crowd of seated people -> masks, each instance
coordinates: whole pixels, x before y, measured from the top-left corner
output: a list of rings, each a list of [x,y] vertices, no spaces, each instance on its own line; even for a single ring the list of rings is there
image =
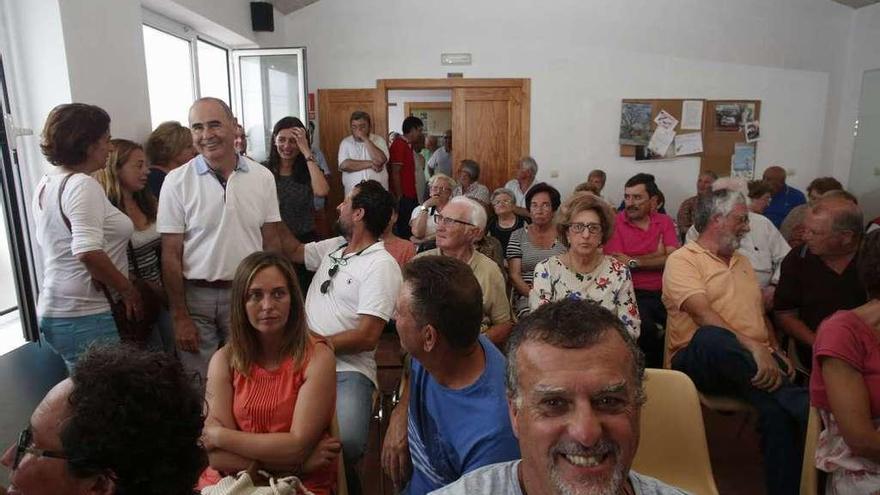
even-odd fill
[[[805,195],[786,183],[785,168],[770,166],[760,181],[744,182],[701,171],[695,195],[680,206],[677,223],[664,212],[664,197],[656,177],[641,172],[626,180],[620,212],[608,200],[605,171],[594,169],[568,197],[537,179],[538,161],[524,156],[510,182],[491,193],[480,181],[480,164],[466,157],[453,171],[451,131],[442,146],[424,136],[424,122],[411,115],[391,142],[372,133],[371,115],[360,111],[351,114],[351,134],[340,143],[338,163],[346,198],[337,206],[336,237],[322,235],[316,223],[315,202],[329,193],[328,175],[304,122],[285,116],[274,125],[267,162],[258,164],[246,155],[247,137],[225,101],[202,97],[189,108],[189,129],[174,121],[160,124],[143,146],[129,139],[110,139],[110,117],[101,108],[82,104],[61,104],[49,114],[40,142],[44,155],[58,170],[42,178],[32,201],[37,237],[45,269],[38,308],[40,333],[75,377],[86,349],[110,346],[174,362],[208,404],[196,442],[209,463],[197,462],[190,487],[209,487],[255,465],[277,476],[295,475],[314,493],[334,493],[341,461],[350,493],[368,493],[358,470],[368,442],[374,397],[379,388],[375,352],[383,331],[396,331],[407,357],[402,399],[393,412],[381,456],[384,470],[401,493],[495,493],[517,483],[523,492],[564,491],[579,485],[641,493],[680,493],[628,469],[636,449],[643,368],[667,366],[685,372],[702,392],[747,400],[757,411],[768,494],[797,493],[810,386],[826,427],[816,459],[839,494],[879,486],[871,389],[876,294],[877,234],[865,237],[866,226],[857,201],[832,178],[815,179]],[[613,388],[618,409],[601,411],[609,422],[623,421],[616,436],[593,438],[580,430],[582,400],[610,390],[594,373],[621,377],[626,386]],[[119,342],[122,326],[145,319],[145,298],[162,301],[149,337],[137,351]],[[19,445],[10,463],[18,476],[38,457],[61,452],[58,439]],[[91,472],[72,470],[73,481],[108,482]],[[558,415],[561,434],[549,438],[548,415]],[[585,479],[577,470],[595,461],[603,467]],[[852,475],[856,469],[877,474],[870,482]],[[778,226],[792,226],[792,250]],[[846,448],[846,463],[834,456]]]

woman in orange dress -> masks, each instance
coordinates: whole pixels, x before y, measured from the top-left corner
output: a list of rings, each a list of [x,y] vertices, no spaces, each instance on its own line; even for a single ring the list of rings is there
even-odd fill
[[[258,252],[246,257],[236,270],[231,292],[230,333],[228,343],[215,353],[209,365],[206,393],[209,408],[202,440],[209,454],[210,466],[202,475],[199,488],[214,484],[224,475],[247,469],[254,464],[276,476],[297,475],[314,494],[330,494],[334,490],[341,443],[328,434],[334,412],[336,383],[334,354],[327,342],[309,332],[306,325],[302,295],[296,281],[295,269],[288,260],[274,253]]]

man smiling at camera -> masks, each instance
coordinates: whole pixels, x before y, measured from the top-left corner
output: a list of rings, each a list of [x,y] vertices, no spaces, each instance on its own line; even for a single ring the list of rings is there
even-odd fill
[[[617,317],[606,309],[585,301],[566,300],[544,305],[517,324],[509,340],[507,376],[508,404],[511,422],[522,452],[522,459],[490,465],[467,474],[455,483],[432,493],[444,495],[475,494],[554,495],[583,494],[680,495],[686,492],[630,470],[639,442],[640,409],[645,399],[643,390],[644,362],[640,351]]]

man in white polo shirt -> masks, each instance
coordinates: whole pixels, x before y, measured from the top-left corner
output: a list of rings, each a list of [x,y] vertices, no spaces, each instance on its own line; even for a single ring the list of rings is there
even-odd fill
[[[359,485],[355,468],[365,449],[368,438],[373,393],[377,386],[375,350],[384,327],[393,314],[396,298],[402,279],[399,265],[385,249],[380,237],[388,223],[395,205],[392,195],[375,180],[359,183],[338,207],[339,217],[337,225],[343,236],[302,245],[291,236],[285,236],[285,251],[292,252],[293,260],[316,272],[306,297],[305,308],[309,329],[327,337],[335,349],[337,378],[336,409],[350,492],[355,493]]]
[[[229,326],[229,290],[235,270],[242,259],[253,252],[265,249],[281,250],[276,226],[281,220],[273,175],[268,169],[235,151],[234,145],[236,121],[227,104],[217,98],[203,98],[196,101],[190,109],[189,120],[194,145],[199,155],[167,175],[158,207],[157,228],[162,235],[162,264],[164,286],[167,292],[180,359],[187,369],[198,373],[204,388],[210,356],[227,339]]]
[[[389,175],[386,165],[389,155],[388,145],[383,137],[371,133],[371,119],[368,113],[361,111],[354,111],[350,118],[351,135],[341,141],[338,154],[338,167],[341,172],[345,195],[348,196],[357,184],[365,180],[376,180],[387,190],[389,186]]]

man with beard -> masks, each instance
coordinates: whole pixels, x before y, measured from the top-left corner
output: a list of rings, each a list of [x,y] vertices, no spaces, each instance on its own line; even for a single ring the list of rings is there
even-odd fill
[[[401,271],[396,261],[385,249],[380,238],[391,217],[394,204],[392,195],[377,181],[371,180],[359,183],[338,207],[339,219],[336,225],[342,236],[301,245],[292,235],[284,237],[285,252],[290,253],[293,260],[316,272],[306,296],[305,308],[309,329],[327,338],[335,349],[337,378],[336,407],[349,490],[360,494],[355,467],[367,445],[373,392],[378,387],[375,352],[383,328],[392,315],[401,283]]]
[[[597,494],[684,495],[683,491],[631,470],[633,459],[638,449],[641,407],[645,400],[643,386],[644,364],[641,352],[616,315],[604,308],[586,301],[569,299],[544,305],[519,322],[511,335],[508,348],[507,381],[508,407],[512,425],[522,453],[522,459],[490,465],[467,474],[455,483],[432,493],[440,495],[491,494],[540,495]]]
[[[625,209],[617,214],[613,234],[604,247],[604,252],[615,257],[630,269],[641,322],[641,330],[638,343],[645,354],[647,367],[661,367],[663,356],[663,329],[666,325],[667,313],[661,300],[662,276],[667,257],[679,246],[673,222],[669,216],[653,211],[652,204],[660,194],[653,175],[639,172],[625,183],[624,197]]]
[[[801,446],[808,416],[808,395],[806,389],[792,384],[794,369],[765,323],[761,291],[753,268],[746,257],[737,252],[742,238],[749,230],[748,213],[745,196],[738,190],[721,189],[706,195],[699,200],[694,223],[700,237],[668,256],[663,278],[663,300],[668,312],[668,365],[690,376],[699,390],[708,394],[735,396],[752,404],[758,410],[758,423],[765,466],[767,493],[786,495],[798,493],[802,455]]]

